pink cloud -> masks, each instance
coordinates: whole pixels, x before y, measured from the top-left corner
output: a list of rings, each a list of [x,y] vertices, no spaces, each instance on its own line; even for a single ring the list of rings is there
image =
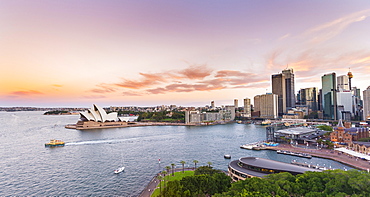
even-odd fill
[[[116,92],[116,88],[113,87],[108,84],[98,84],[100,85],[95,85],[99,88],[91,89],[90,92],[99,93],[109,93]]]
[[[29,90],[27,91],[17,91],[11,93],[14,95],[21,96],[36,95],[44,94],[40,92],[35,90]]]
[[[123,82],[115,84],[117,86],[123,88],[136,89],[147,88],[151,86],[156,85],[162,82],[166,82],[166,79],[162,73],[150,74],[143,73],[139,73],[142,77],[143,79],[135,81],[136,80],[133,80],[123,79]]]
[[[125,96],[144,96],[145,94],[137,92],[129,91],[126,91],[122,92],[122,95]]]
[[[195,66],[197,65],[191,65],[193,66],[189,66],[189,67],[177,72],[178,73],[184,76],[189,79],[202,79],[212,74],[212,70],[205,65]]]
[[[233,70],[223,70],[217,71],[212,75],[213,71],[205,65],[196,66],[192,65],[184,69],[158,73],[140,73],[141,79],[137,80],[132,80],[124,79],[121,83],[111,84],[103,84],[97,86],[100,87],[89,91],[99,93],[108,93],[115,92],[119,88],[140,90],[140,92],[136,91],[123,91],[121,95],[128,96],[143,96],[147,94],[164,94],[170,92],[183,92],[206,91],[240,88],[248,86],[253,87],[254,84],[266,82],[266,77],[252,73]],[[182,80],[186,80],[186,83],[183,83]]]

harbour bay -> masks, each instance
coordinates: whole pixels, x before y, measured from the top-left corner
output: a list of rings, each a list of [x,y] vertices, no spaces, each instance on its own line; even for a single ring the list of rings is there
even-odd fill
[[[194,166],[192,160],[199,160],[198,166],[207,165],[207,162],[212,162],[212,166],[217,169],[226,170],[230,160],[223,159],[225,154],[230,154],[233,160],[242,157],[253,156],[286,162],[290,162],[294,159],[303,162],[329,166],[342,169],[351,168],[334,161],[318,158],[307,159],[278,154],[273,151],[256,151],[240,149],[239,146],[243,144],[265,140],[266,136],[265,127],[251,124],[233,124],[206,126],[157,126],[99,129],[82,131],[63,128],[68,124],[75,123],[78,119],[79,115],[49,116],[44,116],[42,112],[0,112],[0,132],[1,154],[0,191],[0,196],[138,196],[153,176],[171,163],[175,163],[177,167],[181,167],[180,161],[184,160],[189,167]],[[45,148],[44,144],[51,139],[60,139],[66,142],[65,147]],[[125,171],[120,174],[113,174],[114,170],[121,165],[122,156],[124,160]]]

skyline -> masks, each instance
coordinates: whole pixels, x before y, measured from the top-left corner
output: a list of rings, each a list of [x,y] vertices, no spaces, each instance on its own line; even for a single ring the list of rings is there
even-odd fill
[[[316,87],[321,88],[321,76],[334,72],[339,76],[346,75],[349,70],[353,73],[352,85],[364,90],[370,85],[370,80],[367,76],[370,70],[370,1],[232,1],[226,3],[222,1],[155,1],[69,1],[58,2],[46,1],[7,0],[0,3],[0,66],[0,107],[23,106],[56,107],[88,107],[95,103],[101,106],[144,106],[163,105],[200,106],[209,105],[213,99],[217,106],[233,104],[234,99],[250,98],[271,91],[271,75],[276,74],[287,68],[293,68],[295,76],[295,94],[302,88]]]

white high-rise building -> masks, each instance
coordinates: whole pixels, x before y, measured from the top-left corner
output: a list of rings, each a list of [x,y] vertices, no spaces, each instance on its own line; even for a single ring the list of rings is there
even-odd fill
[[[244,116],[247,117],[251,117],[251,100],[249,98],[245,98],[244,101]]]
[[[340,91],[346,90],[350,90],[349,83],[349,79],[348,75],[340,75],[342,76],[338,76],[337,79],[337,90]]]
[[[234,105],[237,110],[238,107],[238,99],[234,99]]]
[[[352,95],[351,91],[347,90],[348,91],[341,91],[337,92],[337,111],[338,109],[337,115],[338,113],[338,118],[343,120],[350,121],[353,116],[353,110],[352,106],[353,102],[352,99]]]
[[[369,120],[370,118],[370,86],[365,90],[363,92],[363,119],[365,120]]]

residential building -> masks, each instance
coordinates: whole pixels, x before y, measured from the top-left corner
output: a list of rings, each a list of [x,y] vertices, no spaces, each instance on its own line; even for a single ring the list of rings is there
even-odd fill
[[[235,120],[235,106],[231,106],[232,105],[228,106],[225,106],[225,110],[224,117],[225,120]]]
[[[251,117],[251,100],[249,98],[245,98],[244,101],[244,112],[243,110],[244,114],[244,117]]]
[[[269,93],[262,95],[258,95],[254,97],[254,110],[255,112],[259,111],[260,114],[259,114],[261,118],[265,118],[272,119],[278,118],[278,95]]]
[[[363,119],[366,120],[370,120],[370,86],[368,86],[366,90],[363,91]]]
[[[237,110],[238,108],[238,99],[234,99],[234,105]]]

